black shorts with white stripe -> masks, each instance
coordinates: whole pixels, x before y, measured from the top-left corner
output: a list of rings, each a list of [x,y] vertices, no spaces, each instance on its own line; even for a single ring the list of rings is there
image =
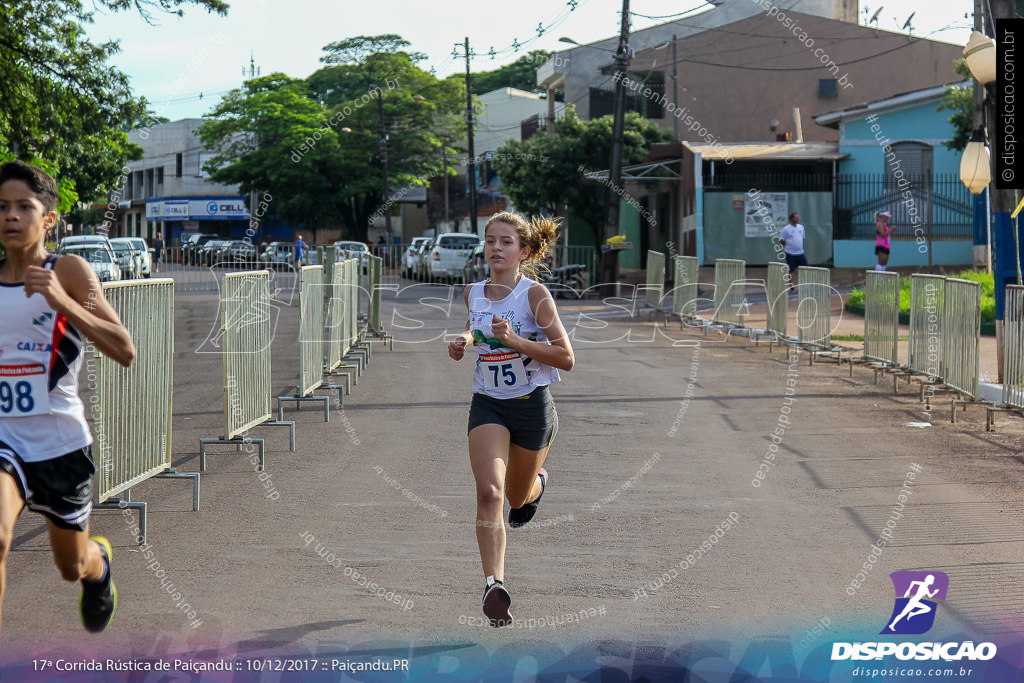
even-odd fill
[[[5,443],[0,442],[0,468],[12,476],[28,509],[44,515],[60,528],[83,531],[87,528],[92,507],[92,485],[95,468],[90,445],[56,458],[40,461],[25,461]]]

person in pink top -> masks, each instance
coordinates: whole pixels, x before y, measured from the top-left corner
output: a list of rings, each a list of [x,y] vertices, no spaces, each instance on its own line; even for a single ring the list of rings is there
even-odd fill
[[[892,229],[888,222],[892,214],[888,211],[882,211],[876,214],[876,225],[875,229],[876,233],[875,252],[877,256],[877,264],[875,270],[880,271],[885,271],[889,259],[890,251],[890,236]]]

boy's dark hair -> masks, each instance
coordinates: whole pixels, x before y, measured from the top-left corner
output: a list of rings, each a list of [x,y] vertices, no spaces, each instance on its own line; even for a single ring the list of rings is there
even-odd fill
[[[15,159],[0,165],[0,186],[11,180],[23,181],[35,193],[47,212],[54,210],[59,202],[59,195],[57,183],[49,174],[39,168]]]

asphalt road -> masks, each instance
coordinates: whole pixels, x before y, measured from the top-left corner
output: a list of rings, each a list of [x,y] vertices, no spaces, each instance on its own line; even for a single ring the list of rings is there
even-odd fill
[[[111,538],[120,604],[112,626],[100,636],[84,633],[77,616],[78,587],[62,582],[50,559],[45,529],[36,515],[22,515],[9,561],[0,659],[8,678],[45,662],[114,658],[122,662],[224,659],[246,668],[206,680],[314,680],[312,673],[252,673],[254,660],[301,656],[322,666],[334,659],[400,656],[409,660],[409,674],[378,674],[374,680],[516,678],[546,667],[616,667],[632,680],[635,662],[692,661],[696,669],[720,670],[720,658],[735,663],[768,642],[803,662],[809,651],[838,640],[874,640],[893,609],[893,570],[938,570],[949,574],[951,590],[928,637],[1020,642],[1024,598],[1019,579],[1024,568],[1024,504],[1021,500],[1023,420],[1002,417],[998,433],[984,433],[984,410],[974,407],[953,426],[946,402],[927,415],[914,392],[892,393],[891,383],[873,384],[870,371],[848,369],[722,334],[655,323],[593,299],[559,304],[576,351],[577,367],[553,389],[561,427],[546,466],[552,478],[535,522],[508,532],[506,578],[519,626],[499,630],[479,625],[483,578],[474,536],[474,492],[464,436],[473,364],[448,360],[442,335],[461,331],[465,318],[460,289],[421,285],[384,296],[386,326],[397,338],[392,351],[378,343],[359,383],[326,423],[318,403],[285,414],[297,422],[298,451],[289,453],[285,429],[265,427],[251,433],[267,439],[266,473],[255,473],[249,453],[211,446],[200,511],[191,511],[191,487],[183,481],[151,480],[135,488],[132,498],[149,502],[149,559],[140,551],[123,511],[97,510],[92,529]],[[180,470],[198,470],[198,439],[221,434],[221,356],[200,351],[216,320],[216,293],[184,293],[176,300],[173,451]],[[298,370],[296,301],[277,310],[272,385],[290,395]],[[890,519],[888,541],[851,589]],[[105,677],[60,680],[130,680],[107,669]],[[783,666],[756,659],[753,673]],[[362,587],[363,578],[383,589],[381,598]]]

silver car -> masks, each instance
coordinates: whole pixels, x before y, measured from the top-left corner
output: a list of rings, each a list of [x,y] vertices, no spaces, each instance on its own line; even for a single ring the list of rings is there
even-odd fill
[[[115,255],[119,255],[117,244],[123,244],[128,245],[134,251],[135,257],[133,270],[135,274],[134,277],[150,277],[152,268],[152,258],[144,239],[137,237],[121,237],[110,239],[110,243],[115,250]]]

